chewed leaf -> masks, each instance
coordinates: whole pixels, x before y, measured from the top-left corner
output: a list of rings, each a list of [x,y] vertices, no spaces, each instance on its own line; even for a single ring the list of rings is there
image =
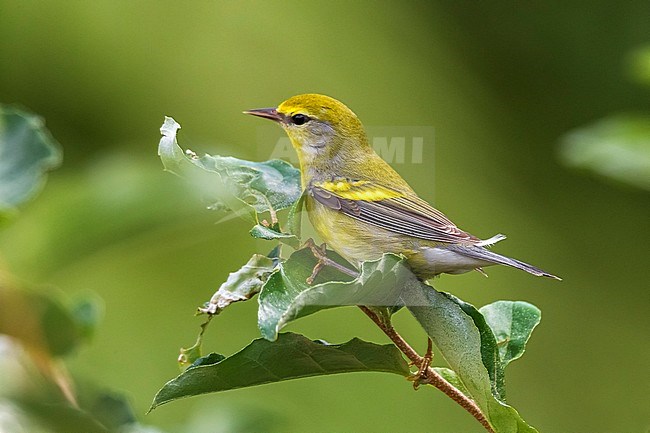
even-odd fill
[[[522,356],[525,350],[525,346],[532,333],[533,329],[540,323],[541,317],[541,311],[533,305],[526,302],[518,301],[498,301],[483,307],[479,310],[492,330],[495,336],[503,369],[512,361]]]
[[[202,333],[197,339],[194,345],[188,348],[181,348],[177,361],[181,370],[181,371],[187,368],[202,357]]]
[[[250,231],[250,233],[253,237],[262,239],[271,240],[277,240],[290,246],[296,249],[299,245],[299,240],[295,235],[278,231],[275,227],[270,227],[259,224],[256,224]]]
[[[262,286],[276,267],[275,261],[272,259],[263,255],[255,254],[244,266],[235,272],[229,274],[228,279],[223,283],[204,308],[199,309],[201,312],[214,315],[218,314],[231,303],[247,300],[259,292]]]
[[[179,356],[177,360],[181,371],[190,366],[202,358],[202,345],[205,332],[213,316],[209,316],[207,321],[204,322],[200,327],[201,331],[197,337],[196,342],[191,347],[187,348],[181,348],[180,351]]]
[[[242,350],[227,358],[213,354],[200,359],[179,376],[165,384],[155,397],[151,409],[177,399],[207,393],[223,391],[300,378],[354,372],[364,372],[368,371],[392,373],[406,377],[410,373],[408,365],[397,348],[392,345],[380,345],[355,339],[343,344],[329,344],[318,341],[312,341],[301,335],[288,333],[281,334],[274,343],[263,339],[255,340]]]
[[[300,171],[287,162],[280,160],[271,160],[264,162],[253,162],[230,157],[205,155],[198,159],[205,169],[221,174],[223,179],[237,197],[245,201],[259,213],[266,212],[272,209],[276,211],[290,207],[301,196]]]
[[[277,338],[278,332],[289,322],[325,309],[343,306],[359,305],[384,307],[396,305],[402,285],[402,281],[412,273],[403,262],[402,257],[386,253],[380,260],[363,262],[358,278],[353,278],[327,266],[321,270],[316,281],[318,284],[310,285],[306,282],[317,262],[309,248],[293,252],[290,258],[279,266],[279,270],[270,276],[262,289],[259,298],[258,323],[263,336],[271,341]],[[337,257],[334,253],[328,252],[328,257],[332,258]]]
[[[159,143],[158,152],[165,168],[170,171],[175,172],[179,169],[186,160],[184,153],[177,143],[176,136],[178,131],[182,127],[173,118],[165,116],[164,122],[160,129],[162,137]]]
[[[271,160],[264,162],[253,162],[230,157],[207,155],[199,156],[190,151],[183,151],[177,142],[176,135],[181,126],[170,117],[166,117],[161,132],[163,136],[160,141],[158,152],[166,169],[182,176],[192,177],[198,176],[197,171],[213,175],[210,181],[201,180],[200,185],[207,183],[218,184],[217,199],[218,207],[233,211],[238,215],[257,222],[257,214],[265,212],[273,212],[290,207],[301,196],[300,171],[283,160]]]
[[[36,115],[11,107],[0,105],[0,219],[15,212],[15,207],[28,199],[38,192],[44,181],[47,172],[60,164],[62,156],[59,144],[52,137],[45,127],[42,119]]]

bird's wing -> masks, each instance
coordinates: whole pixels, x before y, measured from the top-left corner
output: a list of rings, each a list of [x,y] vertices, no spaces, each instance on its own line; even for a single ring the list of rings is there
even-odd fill
[[[451,243],[481,244],[481,240],[461,230],[443,214],[413,194],[406,194],[370,181],[360,180],[356,181],[344,180],[314,183],[308,187],[308,193],[318,202],[329,208],[343,213],[355,219],[387,230],[396,233],[436,242]]]

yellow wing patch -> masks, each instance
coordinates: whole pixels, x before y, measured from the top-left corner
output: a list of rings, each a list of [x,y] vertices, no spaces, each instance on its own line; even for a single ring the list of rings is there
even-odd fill
[[[374,183],[366,180],[351,180],[343,178],[336,178],[331,181],[313,183],[308,192],[317,202],[331,209],[363,222],[392,232],[409,236],[418,239],[422,239],[440,243],[457,244],[461,243],[476,244],[479,239],[459,229],[441,213],[413,194],[400,192]]]
[[[350,181],[346,179],[333,180],[315,184],[316,186],[332,193],[341,198],[357,201],[361,201],[374,202],[394,198],[403,197],[403,194],[391,189],[362,180],[356,181]]]

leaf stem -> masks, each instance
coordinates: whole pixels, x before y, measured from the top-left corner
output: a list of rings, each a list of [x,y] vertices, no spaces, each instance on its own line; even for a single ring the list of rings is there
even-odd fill
[[[444,393],[467,411],[490,433],[495,433],[487,419],[475,402],[466,396],[448,382],[431,367],[427,367],[424,377],[419,379],[420,383],[427,383],[435,387]],[[420,366],[425,359],[417,353],[401,336],[390,323],[386,323],[381,317],[369,308],[365,306],[358,306],[384,333],[413,364]]]

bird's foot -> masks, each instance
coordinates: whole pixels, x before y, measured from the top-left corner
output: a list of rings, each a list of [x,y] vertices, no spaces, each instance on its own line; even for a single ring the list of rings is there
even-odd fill
[[[417,390],[421,384],[428,382],[428,378],[427,373],[431,363],[433,357],[432,348],[432,341],[429,337],[427,345],[427,351],[422,359],[417,372],[409,376],[406,380],[413,382],[413,386],[414,390]]]
[[[327,257],[326,243],[319,246],[315,243],[313,239],[309,238],[305,243],[303,247],[309,247],[317,262],[312,271],[312,273],[306,280],[307,284],[312,285],[317,276],[324,266],[329,266],[335,268],[341,272],[353,277],[357,277],[358,273],[357,271],[350,269]]]
[[[311,285],[314,281],[321,269],[326,265],[326,261],[332,261],[326,257],[326,244],[324,243],[320,246],[317,245],[311,237],[305,242],[305,246],[309,248],[314,256],[317,260],[317,262],[313,269],[311,274],[306,280],[307,284]]]

